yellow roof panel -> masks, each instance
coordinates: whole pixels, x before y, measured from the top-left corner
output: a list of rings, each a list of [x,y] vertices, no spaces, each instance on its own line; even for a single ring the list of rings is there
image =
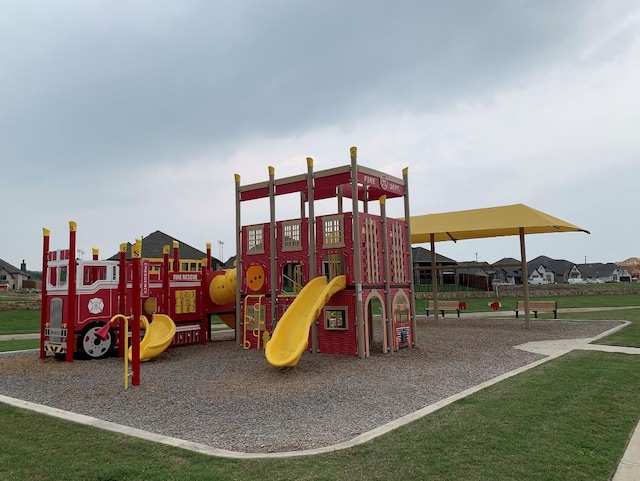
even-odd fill
[[[415,216],[410,217],[411,243],[416,244],[429,242],[433,233],[435,242],[450,240],[472,239],[516,235],[523,229],[525,234],[561,232],[590,232],[582,228],[522,204],[503,206]]]

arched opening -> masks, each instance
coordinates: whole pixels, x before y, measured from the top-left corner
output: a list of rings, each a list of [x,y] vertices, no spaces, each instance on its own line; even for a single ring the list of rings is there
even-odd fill
[[[389,347],[386,330],[386,323],[383,297],[377,291],[373,291],[368,296],[365,302],[364,308],[365,316],[365,324],[367,327],[367,355],[385,353],[389,352]]]
[[[409,347],[413,345],[413,333],[411,329],[411,318],[413,314],[410,310],[409,298],[406,292],[399,290],[394,295],[392,300],[393,326],[394,337],[393,342],[393,346],[394,350],[404,347]]]

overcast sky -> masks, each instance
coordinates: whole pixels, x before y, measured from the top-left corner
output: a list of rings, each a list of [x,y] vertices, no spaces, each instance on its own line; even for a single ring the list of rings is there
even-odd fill
[[[78,246],[89,259],[92,247],[99,247],[101,259],[116,254],[119,244],[160,230],[202,250],[211,241],[215,257],[235,255],[234,173],[245,184],[268,180],[268,165],[274,166],[276,178],[306,173],[306,157],[313,157],[315,170],[349,164],[349,147],[358,146],[360,164],[398,176],[408,166],[411,215],[523,203],[591,231],[590,235],[579,233],[528,235],[527,258],[543,255],[575,262],[614,262],[640,255],[640,216],[638,182],[640,175],[640,1],[632,0],[377,1],[109,0],[0,0],[0,258],[18,267],[24,258],[30,270],[41,269],[42,226],[51,229],[52,248],[68,247],[68,220],[78,222]],[[503,257],[520,257],[518,237],[439,243],[436,251],[457,260],[496,261]],[[243,206],[243,223],[269,221],[268,205],[250,202]],[[277,205],[278,217],[289,218],[288,203]],[[391,215],[402,215],[402,202],[387,206]]]

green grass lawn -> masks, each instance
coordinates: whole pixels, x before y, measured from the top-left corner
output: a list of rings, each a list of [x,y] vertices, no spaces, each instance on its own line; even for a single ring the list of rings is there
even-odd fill
[[[0,341],[0,352],[5,352],[25,350],[35,349],[39,349],[39,339],[30,339],[26,340],[22,340]]]
[[[531,297],[530,300],[557,300],[559,309],[566,308],[609,307],[636,306],[640,306],[640,295],[636,294],[604,294],[593,296],[566,296],[544,297]],[[520,297],[466,298],[462,292],[457,300],[466,302],[467,306],[466,312],[482,312],[490,311],[489,302],[494,301],[499,301],[502,305],[498,312],[513,314],[517,301],[524,299]],[[419,315],[424,315],[428,299],[416,299],[416,310]]]
[[[40,333],[40,309],[17,309],[19,310],[0,311],[0,335],[11,334],[36,333]]]
[[[575,352],[492,386],[417,421],[363,445],[329,454],[280,460],[232,460],[211,457],[67,422],[0,404],[0,419],[4,428],[0,431],[0,479],[79,480],[237,480],[245,479],[278,480],[386,480],[390,479],[461,480],[608,480],[612,474],[640,414],[640,357],[596,352]]]

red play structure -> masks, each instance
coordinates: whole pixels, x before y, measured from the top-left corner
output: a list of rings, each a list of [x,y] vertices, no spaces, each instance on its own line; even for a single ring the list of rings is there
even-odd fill
[[[139,339],[139,318],[144,317],[146,332],[174,325],[175,330],[169,331],[168,345],[204,344],[211,339],[211,318],[214,314],[235,331],[236,343],[245,348],[264,348],[268,361],[275,366],[294,366],[304,351],[356,355],[363,358],[376,351],[387,353],[415,343],[415,330],[410,232],[405,219],[409,219],[408,170],[404,169],[400,178],[358,165],[354,146],[350,165],[314,172],[312,159],[307,159],[307,174],[276,180],[274,168],[269,167],[269,181],[243,186],[236,174],[236,269],[215,271],[211,270],[211,246],[207,244],[207,262],[201,271],[181,271],[177,245],[173,245],[173,259],[165,245],[163,262],[153,263],[140,259],[140,240],[133,246],[131,258],[127,260],[127,244],[121,244],[119,261],[100,261],[96,249],[91,260],[76,260],[76,223],[70,222],[69,249],[50,250],[50,231],[43,229],[43,274],[40,358],[52,353],[71,362],[75,354],[96,359],[107,356],[123,344],[125,332],[119,319],[132,319],[132,340]],[[262,224],[242,225],[242,204],[259,199],[269,199],[270,219]],[[276,199],[290,199],[291,195],[299,197],[300,217],[284,220],[276,219]],[[404,200],[404,219],[389,218],[386,214],[387,199]],[[331,214],[315,215],[316,202],[335,200],[335,210]],[[144,356],[134,351],[134,362]]]
[[[302,350],[310,349],[314,352],[335,353],[368,357],[374,346],[386,353],[414,343],[413,286],[410,235],[406,221],[386,217],[386,199],[399,198],[404,199],[404,220],[409,218],[407,168],[403,172],[403,178],[397,178],[356,164],[357,149],[352,147],[350,165],[314,172],[312,159],[307,159],[307,174],[276,180],[273,167],[269,167],[269,181],[241,187],[240,177],[236,176],[237,265],[238,275],[236,302],[236,338],[251,347],[261,347],[264,339],[271,339],[266,346],[267,361],[276,366],[296,365]],[[266,223],[242,226],[242,203],[269,198],[270,218]],[[276,220],[276,198],[299,195],[300,218]],[[335,211],[327,215],[315,215],[316,201],[335,199]],[[379,207],[379,214],[369,213],[371,205]],[[345,199],[350,201],[350,211],[344,209]],[[381,312],[374,312],[374,306],[379,306]]]
[[[42,289],[40,358],[50,353],[65,357],[70,363],[76,353],[84,357],[98,359],[108,355],[121,344],[120,322],[110,323],[111,318],[117,314],[153,317],[156,312],[168,315],[175,324],[175,332],[170,345],[204,344],[210,336],[210,317],[215,314],[232,328],[235,322],[234,297],[228,298],[228,291],[235,295],[235,270],[211,271],[211,246],[207,244],[207,265],[199,272],[179,270],[178,245],[174,243],[172,260],[169,255],[170,247],[165,245],[162,264],[140,260],[141,242],[132,245],[132,259],[127,260],[127,244],[121,244],[119,261],[98,260],[98,252],[94,249],[92,260],[77,260],[71,253],[76,251],[76,223],[70,222],[69,249],[49,251],[50,231],[43,229],[43,285]],[[103,330],[108,323],[112,329]],[[132,322],[134,330],[138,324]]]

